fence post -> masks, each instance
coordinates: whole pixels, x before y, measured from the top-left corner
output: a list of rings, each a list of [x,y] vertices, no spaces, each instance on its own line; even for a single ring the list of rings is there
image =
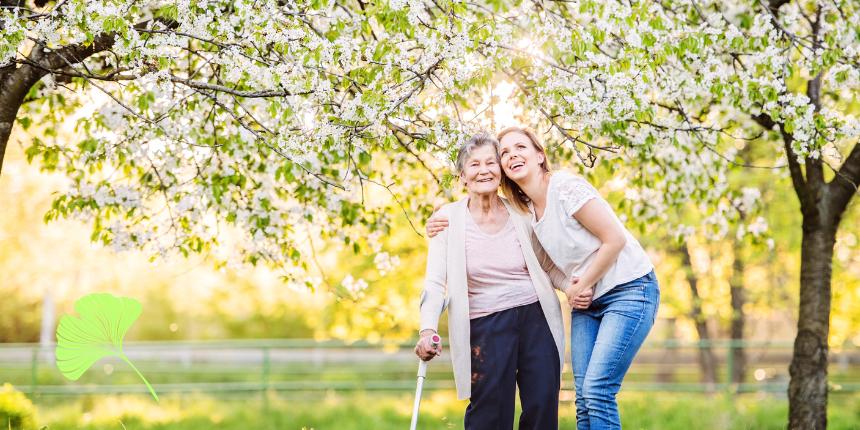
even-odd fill
[[[38,358],[39,348],[37,347],[32,349],[31,377],[31,398],[35,399],[38,380]]]
[[[270,366],[269,347],[263,347],[262,386],[262,391],[264,407],[264,411],[268,412],[268,396],[267,392],[268,388],[268,382],[270,370]]]
[[[732,382],[733,376],[734,363],[733,361],[734,339],[728,339],[727,355],[727,366],[726,387],[726,391],[732,392],[731,391]]]

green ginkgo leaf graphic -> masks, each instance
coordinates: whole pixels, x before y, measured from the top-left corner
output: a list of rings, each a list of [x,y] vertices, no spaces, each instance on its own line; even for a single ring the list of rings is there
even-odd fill
[[[122,348],[123,337],[142,312],[142,306],[136,299],[125,297],[116,297],[108,293],[99,294],[95,293],[83,297],[75,302],[74,306],[81,319],[67,314],[61,319],[57,332],[58,346],[56,350],[57,364],[62,374],[71,380],[76,380],[100,358],[108,356],[117,356],[122,358],[138,373],[157,401],[158,397],[151,386],[124,354]]]

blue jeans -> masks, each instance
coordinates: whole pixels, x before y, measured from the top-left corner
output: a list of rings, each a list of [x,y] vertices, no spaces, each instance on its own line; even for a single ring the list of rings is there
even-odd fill
[[[643,343],[653,325],[659,303],[660,293],[655,274],[652,272],[632,281],[618,285],[594,301],[588,309],[573,309],[571,320],[571,350],[572,368],[575,380],[577,416],[577,430],[622,429],[616,398],[623,379],[635,355]]]

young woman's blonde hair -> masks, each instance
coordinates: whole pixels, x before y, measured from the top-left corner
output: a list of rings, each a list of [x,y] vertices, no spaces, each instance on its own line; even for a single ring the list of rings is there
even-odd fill
[[[513,204],[518,210],[524,213],[531,213],[528,207],[528,203],[530,200],[522,190],[519,185],[505,175],[503,170],[503,175],[501,183],[502,192],[507,200]],[[520,133],[528,137],[536,151],[544,155],[544,161],[539,165],[545,173],[553,172],[549,164],[544,145],[534,130],[528,127],[507,127],[498,133],[497,139],[500,143],[502,138],[508,134],[513,133]]]

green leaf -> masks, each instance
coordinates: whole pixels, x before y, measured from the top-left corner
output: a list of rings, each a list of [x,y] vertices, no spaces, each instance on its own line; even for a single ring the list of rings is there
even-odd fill
[[[164,7],[161,11],[162,16],[169,19],[174,20],[178,19],[178,7],[175,5],[169,5]]]
[[[32,163],[33,159],[38,155],[41,153],[41,148],[37,145],[34,144],[26,149],[25,152],[27,159],[28,163]]]
[[[81,318],[69,315],[62,317],[57,330],[58,345],[56,350],[57,364],[62,374],[71,380],[76,380],[100,358],[108,356],[117,356],[123,358],[141,377],[157,401],[158,397],[148,382],[125,356],[122,350],[123,337],[142,312],[142,307],[136,299],[125,297],[116,297],[108,293],[94,293],[83,297],[75,302],[74,307]]]
[[[20,117],[22,118],[17,118],[17,121],[20,123],[24,130],[28,129],[32,122],[30,118],[26,117]]]
[[[449,172],[446,172],[442,177],[440,181],[441,183],[441,187],[445,189],[451,189],[452,187],[452,183],[456,180],[456,176],[455,176]]]

